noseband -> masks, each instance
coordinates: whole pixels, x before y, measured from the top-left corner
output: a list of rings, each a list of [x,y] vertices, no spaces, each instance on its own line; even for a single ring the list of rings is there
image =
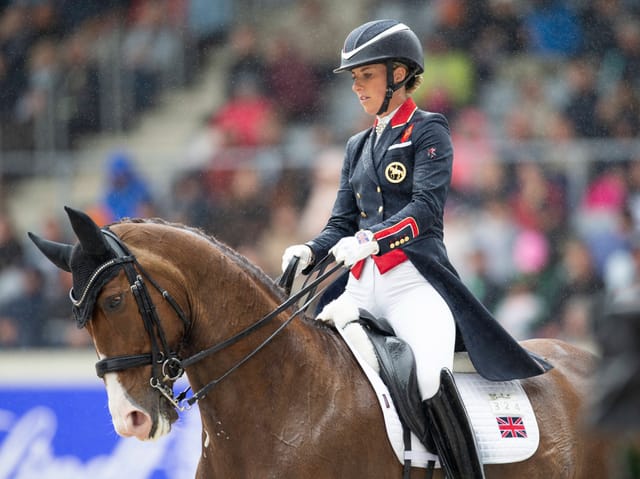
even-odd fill
[[[191,323],[173,297],[156,282],[148,274],[118,236],[108,229],[103,229],[106,240],[118,257],[106,263],[98,268],[101,272],[114,267],[120,267],[124,269],[146,330],[151,342],[151,352],[144,354],[124,355],[100,360],[95,364],[97,375],[102,379],[106,373],[152,365],[151,387],[157,389],[176,409],[183,411],[205,397],[211,389],[252,357],[265,346],[329,286],[331,282],[315,293],[317,287],[343,265],[338,263],[328,270],[324,271],[329,255],[315,267],[322,268],[318,276],[261,319],[228,339],[184,359],[180,358],[179,351],[172,351],[169,346],[154,304],[147,289],[145,279],[155,288],[170,305],[185,326],[180,349],[189,335]],[[172,384],[183,375],[187,367],[205,358],[230,346],[265,325],[308,293],[311,297],[267,338],[253,350],[224,373],[204,386],[190,397],[186,398],[189,388],[174,396]],[[90,282],[84,292],[95,286]],[[79,303],[71,296],[74,306]],[[180,405],[186,400],[187,406]]]

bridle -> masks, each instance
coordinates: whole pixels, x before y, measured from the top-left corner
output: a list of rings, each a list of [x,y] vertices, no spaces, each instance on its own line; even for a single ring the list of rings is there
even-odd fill
[[[102,272],[115,267],[121,267],[125,272],[146,331],[150,339],[152,349],[149,353],[125,355],[102,359],[95,364],[97,375],[102,379],[108,372],[115,372],[149,365],[153,366],[149,385],[159,391],[178,411],[184,411],[205,397],[207,393],[261,350],[296,317],[302,313],[333,281],[316,291],[317,287],[340,268],[343,264],[336,264],[325,271],[327,263],[333,258],[330,254],[316,265],[315,269],[319,271],[316,278],[309,282],[277,307],[259,320],[231,337],[186,358],[181,358],[179,352],[189,335],[191,323],[175,299],[150,276],[118,236],[108,229],[101,229],[107,242],[117,256],[99,267],[96,271]],[[173,389],[173,383],[182,376],[188,367],[234,344],[261,328],[301,299],[304,295],[308,295],[303,304],[269,336],[254,349],[218,377],[207,384],[187,398],[190,387],[175,396]],[[155,306],[148,291],[147,282],[160,293],[183,323],[184,333],[178,351],[172,351],[168,343]],[[92,281],[97,275],[94,274],[84,292],[95,286]],[[72,302],[76,303],[72,295]]]

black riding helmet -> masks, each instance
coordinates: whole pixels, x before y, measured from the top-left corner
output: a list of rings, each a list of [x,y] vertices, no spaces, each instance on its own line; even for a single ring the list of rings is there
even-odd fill
[[[394,20],[376,20],[362,25],[353,30],[346,38],[341,54],[341,65],[333,71],[337,73],[347,71],[360,66],[377,63],[382,63],[386,65],[387,73],[387,91],[383,102],[377,114],[384,112],[387,108],[394,91],[400,88],[417,75],[424,72],[424,56],[421,42],[412,30],[404,24]],[[397,84],[393,82],[393,61],[402,63],[408,67],[409,71],[404,80]]]

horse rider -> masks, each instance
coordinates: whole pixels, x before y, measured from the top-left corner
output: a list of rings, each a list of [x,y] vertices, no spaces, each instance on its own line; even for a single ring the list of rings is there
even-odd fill
[[[290,246],[283,253],[283,272],[294,256],[300,257],[298,272],[308,273],[317,261],[329,253],[351,270],[343,293],[359,307],[388,320],[397,336],[408,343],[416,358],[418,384],[433,442],[447,476],[453,478],[483,478],[484,474],[474,435],[451,374],[455,349],[466,350],[477,371],[487,379],[501,381],[538,375],[551,368],[548,364],[522,348],[499,324],[463,284],[448,257],[443,238],[443,214],[451,179],[453,148],[447,119],[443,115],[418,109],[411,95],[421,83],[424,66],[422,43],[409,27],[395,20],[375,20],[359,26],[346,37],[339,66],[333,73],[351,72],[353,90],[365,112],[373,117],[373,125],[348,139],[337,194],[330,218],[322,231],[307,243]]]

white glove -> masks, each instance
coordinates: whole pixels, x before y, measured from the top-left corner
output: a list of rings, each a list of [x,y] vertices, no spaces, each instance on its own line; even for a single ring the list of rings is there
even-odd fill
[[[295,276],[299,275],[301,271],[308,267],[312,260],[313,253],[310,247],[304,244],[300,244],[298,245],[289,246],[284,252],[282,258],[282,272],[284,273],[294,256],[298,256],[299,258],[298,264],[296,269]]]
[[[379,246],[377,242],[374,238],[372,232],[367,230],[361,230],[353,236],[343,238],[336,243],[330,251],[334,256],[337,263],[343,263],[346,267],[350,267],[359,261],[371,255],[376,255],[379,251]]]

